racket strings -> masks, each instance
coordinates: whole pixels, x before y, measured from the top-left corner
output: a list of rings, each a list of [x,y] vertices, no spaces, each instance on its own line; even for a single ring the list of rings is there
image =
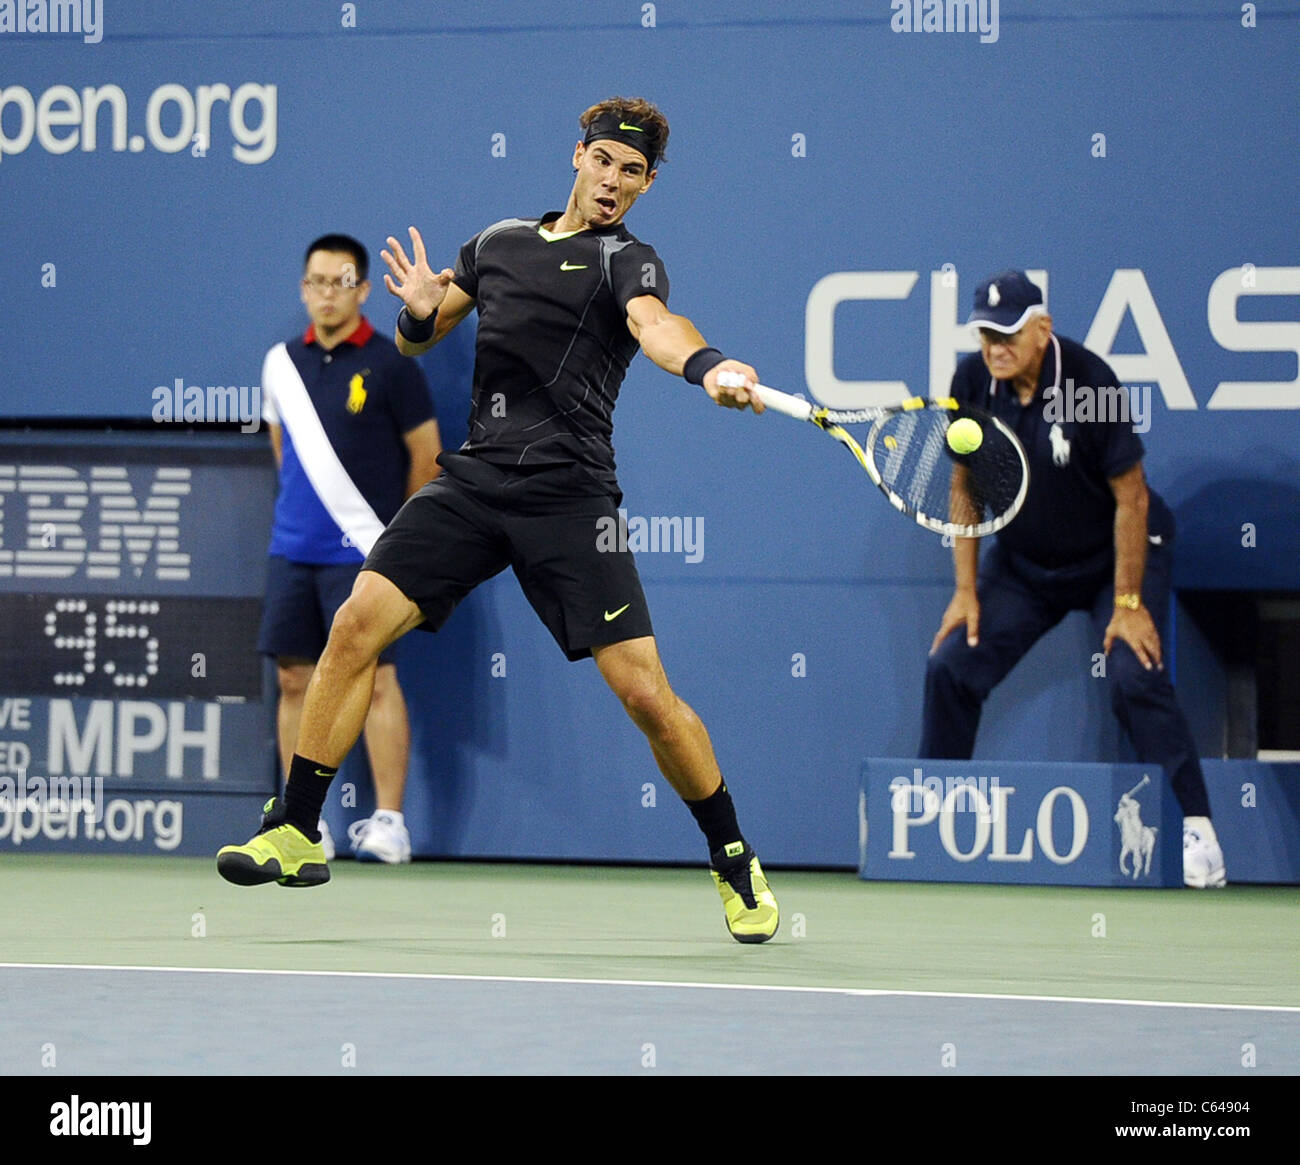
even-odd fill
[[[985,423],[981,425],[984,437],[978,449],[967,455],[951,454],[955,465],[961,466],[965,472],[959,475],[962,495],[984,521],[1009,513],[1022,500],[1026,471],[1022,456],[1012,437],[995,424]],[[950,416],[954,420],[967,413],[961,412]]]
[[[931,409],[920,412],[899,414],[882,428],[883,445],[887,453],[881,473],[887,487],[902,498],[909,509],[924,515],[947,518],[951,475],[942,454],[946,439],[947,418]]]
[[[978,527],[1007,513],[1017,499],[1023,475],[1019,455],[1005,434],[992,425],[983,426],[984,438],[979,449],[961,456],[947,445],[948,425],[961,414],[933,408],[893,415],[882,424],[874,442],[874,456],[884,486],[920,518],[963,527]]]

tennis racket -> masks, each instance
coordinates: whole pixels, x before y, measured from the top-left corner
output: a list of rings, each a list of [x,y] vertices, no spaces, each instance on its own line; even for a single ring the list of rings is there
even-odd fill
[[[843,411],[829,410],[760,384],[754,391],[765,406],[790,417],[812,423],[845,446],[895,508],[925,528],[948,536],[978,538],[997,532],[1014,519],[1025,501],[1029,476],[1026,454],[1016,435],[1003,423],[984,411],[949,398],[929,399],[913,397],[896,407]],[[965,454],[949,443],[949,428],[955,421],[969,419],[979,427],[978,446]],[[739,374],[723,372],[719,381],[734,388],[744,383]],[[860,443],[845,426],[869,426]],[[972,427],[964,424],[958,433],[968,437]]]

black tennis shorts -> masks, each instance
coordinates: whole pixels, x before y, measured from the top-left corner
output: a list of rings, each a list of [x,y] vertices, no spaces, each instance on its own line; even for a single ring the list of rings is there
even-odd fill
[[[511,566],[529,602],[570,661],[587,658],[596,647],[654,634],[632,551],[627,550],[616,498],[595,489],[593,480],[578,467],[566,465],[524,470],[490,464],[472,456],[452,453],[439,458],[445,471],[409,499],[375,544],[361,569],[377,572],[395,584],[426,616],[419,630],[438,631],[460,601],[477,585]]]

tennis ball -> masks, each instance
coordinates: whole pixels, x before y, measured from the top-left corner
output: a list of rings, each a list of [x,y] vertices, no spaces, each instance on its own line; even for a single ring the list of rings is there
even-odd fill
[[[982,430],[978,422],[968,417],[958,419],[951,424],[947,431],[947,440],[951,449],[958,454],[968,454],[974,452],[981,445],[983,438]]]

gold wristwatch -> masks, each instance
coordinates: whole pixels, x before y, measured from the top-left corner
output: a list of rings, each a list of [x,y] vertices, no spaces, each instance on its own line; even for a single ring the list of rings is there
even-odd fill
[[[1114,607],[1137,611],[1141,607],[1142,601],[1140,593],[1116,593],[1114,601]]]

